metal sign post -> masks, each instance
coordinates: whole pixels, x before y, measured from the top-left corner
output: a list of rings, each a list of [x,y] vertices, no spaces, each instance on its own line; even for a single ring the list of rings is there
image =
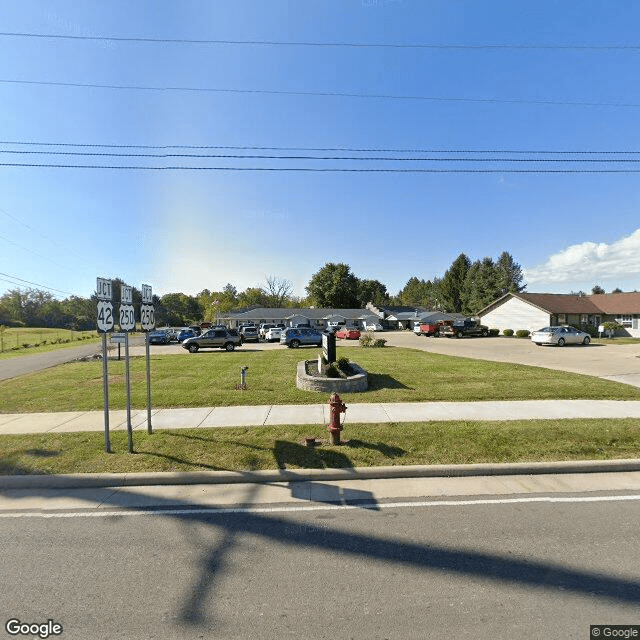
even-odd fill
[[[111,453],[110,435],[109,428],[109,405],[108,382],[108,359],[107,332],[112,330],[114,324],[112,298],[112,284],[111,280],[102,278],[97,278],[97,297],[99,300],[97,307],[97,320],[98,332],[102,333],[103,386],[104,406],[104,419],[105,453]]]
[[[103,389],[104,411],[104,427],[105,449],[105,453],[111,453],[111,449],[109,427],[109,405],[108,382],[108,358],[107,335],[105,331],[102,335],[102,349],[103,371]]]
[[[155,319],[153,303],[152,287],[143,283],[142,288],[141,321],[142,328],[145,332],[146,373],[147,393],[147,430],[149,434],[153,434],[151,419],[151,391],[150,360],[149,333],[155,326]]]
[[[135,317],[134,308],[132,304],[132,287],[121,285],[121,303],[119,311],[120,326],[121,331],[125,332],[125,369],[126,403],[127,426],[128,438],[128,449],[129,453],[134,453],[133,444],[132,428],[131,417],[131,396],[130,373],[129,340],[129,332],[135,328]]]

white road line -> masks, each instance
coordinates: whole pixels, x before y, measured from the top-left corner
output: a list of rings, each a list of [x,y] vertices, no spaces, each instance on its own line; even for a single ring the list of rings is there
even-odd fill
[[[246,507],[228,508],[212,508],[170,509],[150,507],[149,509],[125,509],[114,511],[103,511],[51,512],[33,511],[0,512],[0,518],[70,518],[136,516],[164,516],[248,514],[255,513],[260,514],[347,510],[377,510],[399,508],[458,506],[505,505],[527,503],[584,503],[640,501],[640,495],[617,495],[613,496],[581,496],[555,497],[549,496],[521,498],[463,500],[443,500],[378,503],[374,500],[353,504],[316,504],[305,506]]]

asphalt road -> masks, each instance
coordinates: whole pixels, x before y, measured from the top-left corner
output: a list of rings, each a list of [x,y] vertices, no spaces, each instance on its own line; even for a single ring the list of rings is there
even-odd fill
[[[31,373],[49,368],[87,356],[102,352],[102,347],[101,343],[94,343],[92,344],[65,348],[43,353],[28,355],[24,355],[0,360],[0,380],[7,379]],[[135,337],[130,340],[130,347],[140,344],[143,338]]]
[[[313,503],[303,511],[293,505],[267,505],[248,513],[240,507],[217,513],[194,510],[191,502],[163,504],[161,497],[150,511],[117,512],[107,496],[101,513],[80,510],[55,512],[21,511],[0,520],[0,545],[4,550],[0,609],[6,619],[40,623],[50,620],[63,626],[63,639],[181,639],[384,638],[571,639],[587,640],[590,624],[640,624],[640,547],[637,542],[640,507],[637,493],[631,496],[606,496],[601,493],[556,495],[546,502],[542,496],[518,496],[433,499],[415,504],[379,503],[348,509]],[[246,503],[257,489],[247,486]]]

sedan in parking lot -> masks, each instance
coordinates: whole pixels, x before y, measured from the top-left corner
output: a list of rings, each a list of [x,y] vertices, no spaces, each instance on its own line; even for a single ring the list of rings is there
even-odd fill
[[[155,330],[148,333],[148,340],[149,344],[169,344],[171,340],[170,336],[166,330]]]
[[[532,333],[531,338],[532,342],[539,346],[546,345],[554,345],[562,347],[566,344],[577,344],[588,345],[591,339],[588,333],[578,330],[571,326],[553,326],[549,327],[545,327]]]
[[[358,340],[361,336],[361,332],[358,330],[345,327],[336,332],[336,338],[345,339]]]

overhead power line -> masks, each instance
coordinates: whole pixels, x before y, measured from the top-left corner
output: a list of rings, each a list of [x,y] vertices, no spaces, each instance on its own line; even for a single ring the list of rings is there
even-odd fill
[[[421,101],[496,104],[516,104],[550,106],[572,106],[595,107],[633,108],[640,108],[640,103],[545,100],[538,100],[507,98],[477,98],[434,96],[385,94],[329,91],[308,91],[286,90],[252,89],[194,87],[169,86],[165,87],[150,86],[50,81],[22,80],[1,78],[0,83],[25,85],[118,90],[131,91],[213,93],[298,96],[303,97],[343,97],[361,99],[383,99],[407,101]]]
[[[161,154],[100,152],[9,150],[0,149],[0,154],[65,156],[80,157],[153,158],[241,159],[295,160],[316,161],[377,161],[400,162],[457,162],[488,163],[506,162],[519,163],[640,163],[640,158],[636,157],[629,158],[613,157],[609,153],[605,158],[591,157],[586,157],[582,153],[579,158],[517,157],[469,157],[419,156],[407,157],[385,156],[343,156],[291,155],[241,154],[223,154],[165,153]]]
[[[401,168],[328,168],[306,167],[236,167],[186,166],[156,166],[100,165],[56,164],[34,163],[0,163],[0,166],[11,167],[69,169],[168,171],[225,171],[248,172],[294,172],[327,173],[331,172],[342,173],[536,173],[540,174],[551,173],[578,174],[578,173],[607,174],[640,173],[640,169],[555,169],[539,168],[529,169],[497,168],[493,169],[475,168]]]
[[[13,284],[23,283],[35,286],[44,289],[57,292],[72,295],[76,295],[71,292],[50,287],[23,279],[6,273],[0,272],[0,276],[4,276],[18,282],[10,282]],[[8,283],[10,281],[4,280]]]
[[[477,44],[459,43],[382,43],[348,42],[289,41],[220,39],[192,39],[137,37],[103,36],[35,33],[31,32],[0,32],[0,36],[40,39],[58,39],[83,41],[148,43],[202,45],[229,45],[283,47],[355,48],[384,49],[482,50],[559,50],[582,51],[640,51],[640,45],[616,45],[559,44],[555,43],[547,44],[482,43]]]
[[[149,145],[56,142],[21,141],[0,141],[0,145],[91,148],[120,149],[200,149],[233,150],[290,151],[323,152],[385,153],[425,153],[448,154],[525,154],[529,155],[542,154],[572,155],[593,154],[640,154],[639,150],[572,150],[568,149],[560,150],[538,149],[472,149],[400,148],[384,148],[324,147],[299,147],[240,145]]]

